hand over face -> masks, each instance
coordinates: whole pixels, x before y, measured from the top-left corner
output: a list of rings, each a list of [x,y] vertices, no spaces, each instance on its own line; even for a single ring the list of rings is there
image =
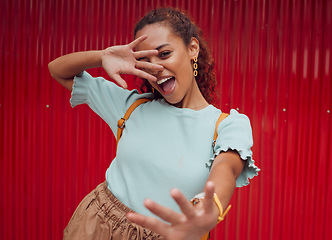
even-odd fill
[[[143,68],[147,70],[155,71],[159,71],[163,69],[161,65],[144,62],[137,61],[138,58],[142,58],[157,55],[158,51],[157,50],[133,51],[136,46],[147,38],[147,36],[143,35],[132,42],[126,45],[115,46],[107,48],[103,52],[102,61],[102,65],[105,70],[111,78],[115,80],[122,88],[127,88],[127,83],[121,78],[120,74],[131,74],[152,81],[156,81],[156,77],[146,72],[139,69],[139,68]]]
[[[129,220],[153,231],[159,234],[168,240],[199,240],[208,232],[216,226],[219,213],[219,211],[214,201],[213,195],[214,193],[214,185],[212,182],[208,182],[205,187],[205,199],[194,207],[179,190],[173,189],[170,194],[180,207],[182,213],[178,213],[170,209],[160,205],[147,198],[144,203],[147,208],[153,213],[162,219],[169,223],[168,224],[153,217],[149,217],[136,213],[128,213],[127,216]]]

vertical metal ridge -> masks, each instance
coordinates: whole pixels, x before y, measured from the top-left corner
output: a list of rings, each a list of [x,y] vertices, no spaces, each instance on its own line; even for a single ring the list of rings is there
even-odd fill
[[[249,116],[252,124],[254,140],[254,159],[262,171],[247,187],[236,190],[232,200],[233,207],[224,222],[218,225],[212,233],[213,239],[327,239],[331,234],[330,204],[332,197],[331,185],[332,113],[332,58],[332,1],[321,0],[293,1],[262,0],[254,1],[236,0],[228,1],[144,0],[60,1],[6,0],[1,3],[0,76],[0,158],[1,204],[3,208],[1,212],[0,239],[59,239],[74,210],[83,197],[104,179],[105,171],[115,154],[115,143],[108,126],[84,105],[71,110],[69,103],[70,94],[50,77],[47,66],[50,61],[61,55],[76,51],[101,49],[117,44],[124,44],[132,41],[132,31],[136,21],[151,9],[166,6],[184,8],[202,29],[214,58],[220,98],[215,105],[227,113],[233,108]],[[103,70],[90,69],[91,74],[107,76]],[[134,78],[128,77],[129,87],[135,87]]]

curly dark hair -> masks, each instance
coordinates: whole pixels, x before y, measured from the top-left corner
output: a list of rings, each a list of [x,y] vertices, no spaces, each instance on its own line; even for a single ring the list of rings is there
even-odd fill
[[[195,37],[199,42],[200,51],[197,59],[198,67],[198,74],[195,78],[199,88],[206,101],[213,104],[216,95],[215,92],[216,81],[214,71],[214,61],[207,46],[207,44],[202,35],[201,29],[191,20],[183,13],[175,9],[171,8],[160,8],[151,11],[140,20],[137,24],[134,30],[134,36],[136,36],[136,33],[147,25],[156,23],[160,23],[164,24],[170,28],[173,32],[173,33],[182,38],[182,39],[187,47],[193,37]],[[143,79],[140,89],[143,92],[151,92],[152,88],[148,81]],[[156,91],[155,98],[162,98],[161,94]]]

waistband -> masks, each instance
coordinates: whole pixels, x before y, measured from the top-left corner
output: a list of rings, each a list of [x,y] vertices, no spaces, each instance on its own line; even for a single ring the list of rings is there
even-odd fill
[[[129,212],[135,212],[116,198],[108,188],[107,186],[107,182],[105,181],[97,186],[95,189],[95,194],[98,195],[99,195],[99,200],[104,204],[109,202],[113,204],[118,208],[124,212],[124,214],[127,214]]]

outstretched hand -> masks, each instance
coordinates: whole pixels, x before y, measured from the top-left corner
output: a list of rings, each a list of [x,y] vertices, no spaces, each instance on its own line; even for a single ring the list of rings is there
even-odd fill
[[[168,224],[157,219],[158,218],[144,216],[137,213],[128,213],[127,218],[131,221],[151,230],[156,233],[161,235],[167,240],[200,240],[204,235],[215,227],[217,223],[217,219],[219,214],[219,210],[214,201],[213,194],[214,196],[214,186],[213,182],[207,182],[205,186],[205,197],[201,202],[194,206],[193,206],[179,190],[175,189],[171,189],[171,195],[181,209],[182,213],[178,213],[170,209],[160,205],[147,198],[144,203],[146,207],[153,213],[162,219],[170,224]]]
[[[156,77],[138,68],[144,68],[145,70],[160,71],[164,68],[160,65],[147,62],[143,62],[137,61],[138,58],[142,58],[157,55],[159,51],[155,50],[133,51],[136,46],[148,37],[144,35],[126,45],[122,45],[110,47],[104,50],[103,51],[102,61],[102,65],[105,70],[111,78],[115,80],[122,88],[127,88],[127,84],[124,80],[119,74],[131,74],[148,80],[155,81]]]

